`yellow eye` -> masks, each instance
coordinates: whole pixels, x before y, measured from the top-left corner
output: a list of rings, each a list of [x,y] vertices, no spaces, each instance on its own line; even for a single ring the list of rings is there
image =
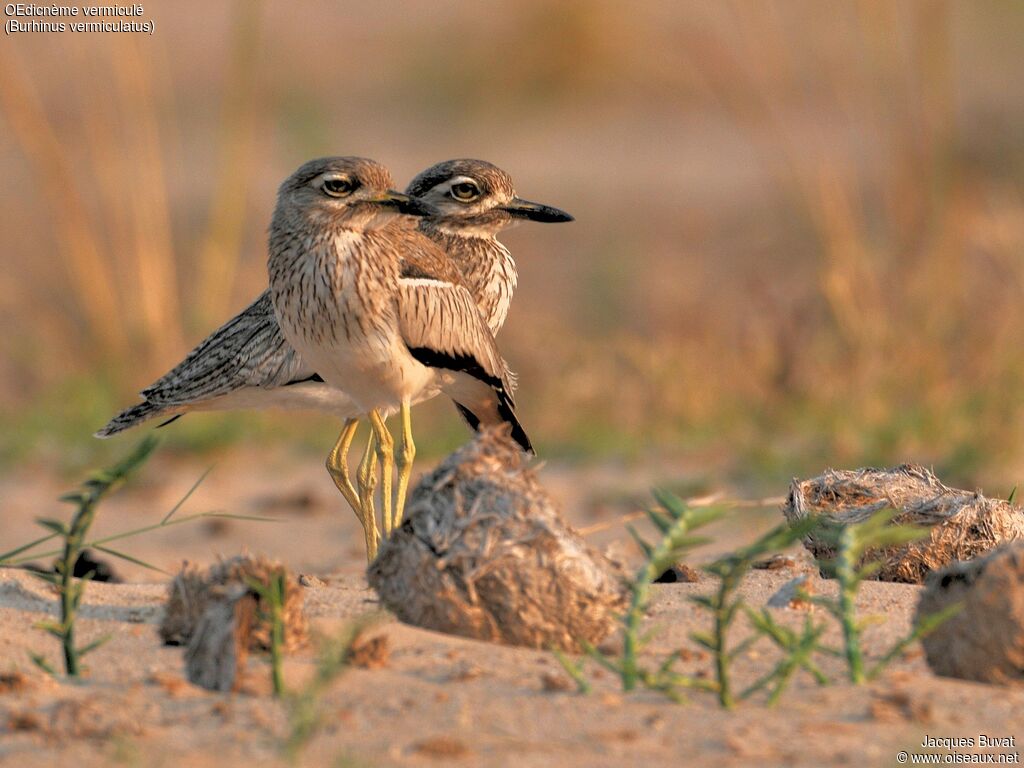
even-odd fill
[[[480,196],[480,189],[474,182],[461,182],[456,184],[452,185],[450,192],[452,197],[457,200],[464,202],[470,201]]]
[[[349,195],[358,187],[358,183],[346,177],[340,177],[325,179],[322,186],[323,191],[330,196],[335,197],[344,197]]]

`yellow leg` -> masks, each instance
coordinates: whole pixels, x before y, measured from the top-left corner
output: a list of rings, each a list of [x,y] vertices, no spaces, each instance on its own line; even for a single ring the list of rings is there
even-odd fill
[[[382,517],[383,521],[384,537],[390,537],[394,527],[392,499],[392,477],[394,465],[394,440],[387,428],[384,420],[377,410],[371,410],[369,416],[372,429],[373,428],[377,451],[381,466]]]
[[[408,401],[403,401],[400,412],[402,424],[402,448],[398,465],[398,481],[394,514],[394,525],[396,529],[402,522],[406,497],[416,450],[412,434],[410,407]]]
[[[360,517],[363,524],[366,540],[367,556],[369,563],[374,560],[377,553],[379,536],[376,521],[374,505],[374,497],[377,484],[377,457],[375,451],[375,433],[371,432],[366,449],[359,467],[357,478],[359,492],[361,513]]]
[[[351,478],[348,463],[348,452],[358,427],[358,419],[351,418],[346,421],[335,445],[328,456],[326,462],[326,467],[331,477],[338,489],[353,509],[357,516],[361,518],[361,506],[359,497]]]

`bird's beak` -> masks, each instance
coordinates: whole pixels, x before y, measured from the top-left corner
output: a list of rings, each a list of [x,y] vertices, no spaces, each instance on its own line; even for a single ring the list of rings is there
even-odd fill
[[[566,212],[556,208],[514,197],[510,203],[502,208],[514,217],[540,222],[551,223],[574,221],[574,217]]]
[[[432,216],[437,214],[438,210],[433,206],[417,198],[393,190],[389,190],[378,197],[370,201],[396,209],[401,213],[414,216]]]

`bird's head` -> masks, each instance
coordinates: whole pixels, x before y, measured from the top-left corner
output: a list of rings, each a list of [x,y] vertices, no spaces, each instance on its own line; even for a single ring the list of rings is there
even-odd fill
[[[432,207],[423,201],[394,190],[393,178],[387,168],[375,161],[357,157],[328,157],[308,161],[280,185],[275,217],[313,219],[356,230],[370,230],[384,227],[400,215],[423,216],[437,213]]]
[[[522,199],[516,196],[511,177],[503,170],[485,161],[470,159],[457,159],[439,163],[417,175],[406,189],[407,193],[436,209],[437,213],[428,216],[432,222],[440,228],[459,233],[493,236],[520,219],[551,223],[572,221],[573,217],[560,209]]]

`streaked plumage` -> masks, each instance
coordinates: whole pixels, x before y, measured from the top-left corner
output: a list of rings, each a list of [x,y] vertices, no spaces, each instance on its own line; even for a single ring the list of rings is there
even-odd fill
[[[358,488],[352,480],[347,457],[358,419],[348,418],[325,464],[336,485],[353,508],[365,531],[368,560],[375,558],[379,536],[374,507],[379,462],[383,528],[385,537],[400,523],[415,454],[410,413],[411,404],[445,391],[476,424],[511,424],[513,435],[525,450],[533,449],[515,414],[510,390],[508,369],[473,298],[443,250],[421,232],[402,224],[395,209],[419,216],[433,209],[426,203],[391,190],[391,177],[383,166],[361,158],[325,158],[305,164],[281,185],[270,229],[268,264],[270,295],[282,334],[325,384],[346,392],[373,430],[358,471]],[[402,449],[396,466],[394,439],[385,422],[389,413],[401,413]],[[392,472],[397,468],[397,491],[392,498]],[[410,263],[415,265],[415,276],[403,275]]]
[[[144,401],[115,416],[96,436],[107,437],[152,418],[171,419],[188,411],[275,407],[327,411],[340,418],[357,416],[358,408],[346,394],[327,384],[297,354],[280,331],[268,292],[264,292],[246,309],[198,345],[178,365],[143,391]],[[518,218],[537,218],[544,221],[571,221],[562,211],[516,199],[510,176],[495,166],[480,160],[455,160],[437,164],[417,176],[406,191],[415,196],[430,196],[439,214],[420,221],[419,229],[440,245],[451,259],[437,258],[437,251],[404,254],[400,274],[411,279],[440,277],[452,281],[451,273],[437,271],[457,266],[493,334],[502,327],[516,284],[516,267],[508,250],[494,236]],[[451,196],[451,185],[457,178],[465,178],[478,184],[484,201],[464,203]],[[471,414],[463,413],[475,428]]]
[[[329,384],[348,394],[362,414],[377,411],[394,414],[402,405],[446,392],[484,423],[511,422],[519,433],[526,449],[530,447],[515,418],[508,383],[508,371],[473,297],[443,251],[425,235],[381,214],[362,210],[390,187],[390,177],[382,166],[356,158],[329,158],[307,164],[282,185],[271,227],[268,264],[271,297],[282,333],[309,366]],[[355,192],[336,202],[317,186],[337,174],[358,184]],[[403,269],[409,262],[418,266],[418,277],[402,276]]]

